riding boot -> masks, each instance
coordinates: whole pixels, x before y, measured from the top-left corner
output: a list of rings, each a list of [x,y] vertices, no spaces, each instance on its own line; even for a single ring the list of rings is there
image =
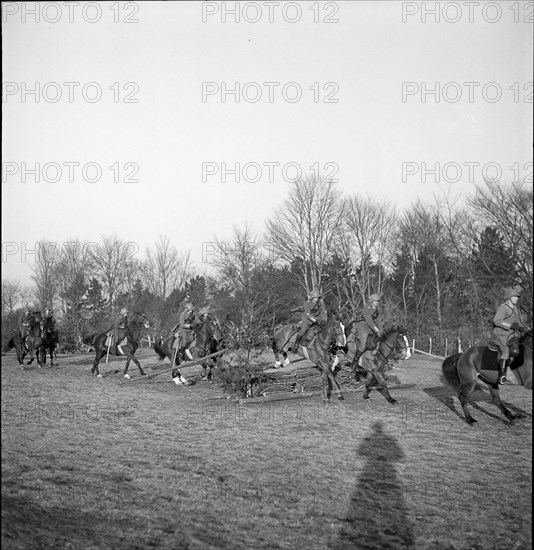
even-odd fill
[[[294,346],[294,350],[295,352],[297,351],[302,339],[302,335],[299,333],[298,333],[295,340]]]
[[[506,375],[507,363],[507,359],[501,359],[500,358],[499,363],[498,384],[506,384],[510,383],[510,381]]]
[[[363,351],[359,350],[357,350],[351,366],[353,370],[358,366],[360,357],[363,355]]]

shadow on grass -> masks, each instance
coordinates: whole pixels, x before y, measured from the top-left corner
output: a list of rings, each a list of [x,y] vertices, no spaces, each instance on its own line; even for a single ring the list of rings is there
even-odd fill
[[[469,398],[469,406],[489,417],[502,422],[509,425],[509,421],[502,415],[493,401],[486,386],[478,383]],[[422,389],[426,394],[442,403],[457,416],[462,420],[466,421],[457,393],[453,388],[446,385]],[[501,399],[503,404],[507,408],[515,415],[520,415],[524,417],[533,417],[530,413],[513,404]],[[495,408],[495,413],[489,411],[485,408],[481,407],[478,403],[486,403]]]
[[[415,549],[413,526],[409,516],[409,510],[403,498],[403,486],[398,479],[394,463],[404,459],[404,452],[394,437],[385,433],[381,420],[373,424],[371,433],[366,436],[357,450],[358,457],[366,462],[357,480],[355,488],[352,493],[348,510],[342,526],[337,536],[330,546],[331,550],[352,549]]]

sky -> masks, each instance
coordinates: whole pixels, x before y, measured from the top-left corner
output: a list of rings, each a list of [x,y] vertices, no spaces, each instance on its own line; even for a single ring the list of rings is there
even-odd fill
[[[2,277],[29,284],[37,240],[46,239],[59,244],[74,240],[100,242],[103,235],[116,235],[132,245],[139,258],[164,234],[179,251],[188,252],[199,272],[210,267],[205,254],[216,236],[221,242],[231,238],[233,227],[248,224],[260,234],[267,220],[286,198],[297,173],[335,178],[341,195],[355,194],[393,203],[403,210],[418,199],[429,201],[444,188],[454,196],[465,196],[487,176],[532,184],[532,3],[526,2],[355,2],[226,2],[2,3],[3,91],[2,144]]]

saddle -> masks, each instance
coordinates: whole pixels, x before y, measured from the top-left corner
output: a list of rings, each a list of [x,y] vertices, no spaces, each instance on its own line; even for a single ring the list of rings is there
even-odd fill
[[[108,333],[105,342],[105,346],[108,347],[112,347],[114,344],[114,338],[115,340],[113,333]],[[127,344],[127,337],[124,337],[121,341],[116,344],[119,346],[123,346]]]

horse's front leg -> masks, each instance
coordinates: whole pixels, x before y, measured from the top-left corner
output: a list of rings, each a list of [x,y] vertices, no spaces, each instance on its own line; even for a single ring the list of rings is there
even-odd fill
[[[397,404],[397,400],[396,400],[390,395],[385,378],[384,378],[383,374],[376,370],[373,374],[377,382],[376,388],[379,393],[384,396],[389,403],[393,405]]]
[[[326,406],[326,404],[330,404],[330,390],[328,378],[328,374],[327,374],[326,370],[322,369],[322,384],[323,402]]]
[[[141,364],[140,363],[134,355],[132,353],[131,357],[131,361],[132,359],[133,361],[138,368],[140,373],[142,376],[146,376],[146,374],[142,368]],[[127,361],[127,365],[128,364],[130,360],[130,356],[129,356]]]
[[[99,362],[106,354],[106,349],[98,351],[97,349],[95,358],[91,371],[91,375],[95,375],[98,377],[102,377],[101,373],[99,371]]]
[[[498,386],[494,387],[490,386],[489,388],[492,399],[494,403],[506,417],[510,422],[510,424],[514,424],[516,419],[524,417],[520,414],[515,416],[510,410],[505,407],[500,398]]]

